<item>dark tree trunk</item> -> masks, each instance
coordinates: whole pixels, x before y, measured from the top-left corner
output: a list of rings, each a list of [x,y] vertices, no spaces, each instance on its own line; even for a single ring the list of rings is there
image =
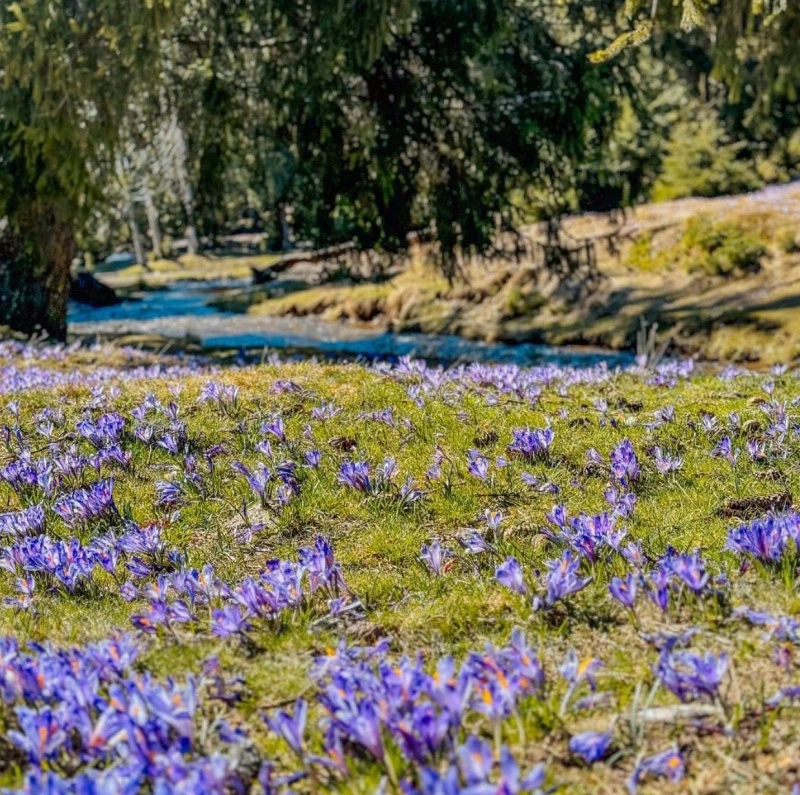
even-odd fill
[[[65,340],[67,328],[66,320],[71,264],[77,253],[72,224],[53,207],[42,204],[31,204],[26,210],[16,216],[14,225],[0,225],[0,324],[29,335],[44,333],[55,339]]]

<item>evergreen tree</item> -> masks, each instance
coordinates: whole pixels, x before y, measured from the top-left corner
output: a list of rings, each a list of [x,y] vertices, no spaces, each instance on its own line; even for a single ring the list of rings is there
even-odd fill
[[[113,162],[112,153],[130,89],[152,68],[152,55],[158,51],[162,26],[176,9],[170,0],[92,0],[81,2],[58,0],[20,0],[0,7],[0,218],[4,218],[0,242],[0,322],[29,333],[42,330],[59,339],[65,336],[70,263],[76,254],[75,232],[97,193],[97,175]]]

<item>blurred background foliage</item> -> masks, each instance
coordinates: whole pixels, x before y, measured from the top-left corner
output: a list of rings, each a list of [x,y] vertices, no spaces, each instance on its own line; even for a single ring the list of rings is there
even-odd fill
[[[63,276],[76,254],[88,263],[126,245],[140,261],[218,246],[222,238],[236,232],[262,233],[264,249],[285,250],[301,243],[316,247],[348,242],[389,255],[406,249],[413,234],[431,238],[450,277],[462,253],[490,252],[524,223],[579,211],[612,210],[645,201],[732,193],[794,178],[800,169],[800,121],[798,111],[800,8],[767,0],[662,0],[658,4],[604,0],[224,0],[117,0],[97,1],[23,0],[0,4],[0,216],[6,219],[0,247],[0,287],[11,295],[23,280],[43,287],[0,319],[18,325],[28,316],[55,334],[63,334]],[[58,229],[59,245],[42,240],[41,229]]]

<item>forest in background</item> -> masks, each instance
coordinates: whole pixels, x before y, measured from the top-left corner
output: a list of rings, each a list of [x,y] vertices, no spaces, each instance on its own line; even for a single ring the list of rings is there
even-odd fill
[[[0,246],[0,286],[7,300],[0,321],[27,332],[40,327],[57,336],[64,334],[68,268],[78,257],[89,263],[123,246],[132,246],[138,260],[174,254],[177,240],[189,252],[216,245],[223,235],[241,231],[261,231],[265,250],[349,243],[390,256],[405,249],[411,235],[429,235],[449,276],[460,252],[492,253],[504,236],[529,221],[557,218],[568,212],[618,209],[644,201],[740,192],[793,178],[800,162],[795,43],[800,37],[800,11],[795,7],[745,0],[663,2],[651,5],[604,0],[545,2],[534,0],[450,0],[262,2],[258,0],[73,4],[43,0],[25,0],[0,7],[2,72],[0,91],[0,216],[6,216]]]

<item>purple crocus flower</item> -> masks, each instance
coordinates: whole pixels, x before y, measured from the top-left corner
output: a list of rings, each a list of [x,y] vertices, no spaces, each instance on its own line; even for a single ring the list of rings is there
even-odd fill
[[[267,497],[267,488],[272,477],[272,473],[263,463],[259,462],[254,471],[249,469],[246,465],[238,461],[234,461],[231,466],[235,471],[244,476],[253,492],[258,496],[262,503],[266,501]]]
[[[690,555],[677,553],[670,548],[661,564],[670,568],[673,574],[679,578],[696,594],[701,593],[709,581],[709,576],[705,569],[705,564],[699,552],[696,551]]]
[[[528,590],[524,582],[522,569],[517,559],[512,556],[495,569],[495,579],[503,585],[516,593],[524,595]]]
[[[569,749],[572,754],[583,760],[586,764],[591,765],[601,760],[607,756],[611,747],[612,739],[610,734],[603,732],[588,731],[574,736],[569,740]]]
[[[372,485],[370,481],[370,470],[369,465],[365,462],[346,461],[342,464],[337,478],[340,483],[351,488],[364,492],[372,492]]]
[[[632,610],[636,600],[638,584],[638,575],[634,574],[629,574],[622,578],[614,576],[609,585],[609,591],[612,597],[625,607]]]
[[[293,715],[284,710],[279,711],[274,718],[266,717],[265,721],[272,730],[283,738],[294,752],[300,757],[304,757],[304,737],[308,708],[307,702],[302,699],[297,699]]]
[[[739,607],[733,611],[733,617],[742,618],[754,625],[766,627],[767,637],[790,642],[796,645],[800,645],[800,621],[790,616],[774,616],[768,612],[752,610],[746,607]]]
[[[734,448],[730,437],[723,437],[716,445],[711,454],[712,456],[725,459],[732,466],[736,465],[740,452],[738,449]]]
[[[167,433],[162,436],[162,438],[156,443],[172,455],[178,455],[179,451],[179,447],[178,442],[173,434]]]
[[[546,516],[547,520],[553,524],[557,528],[563,530],[567,530],[569,526],[569,516],[568,511],[565,505],[560,504],[553,507]]]
[[[68,740],[68,735],[63,722],[50,707],[44,707],[39,711],[23,706],[19,706],[14,710],[20,727],[19,731],[12,730],[8,732],[8,739],[15,745],[28,754],[29,758],[34,764],[39,765],[44,760],[56,757]]]
[[[640,469],[639,462],[631,442],[626,439],[613,449],[610,456],[611,473],[614,479],[625,487],[629,487],[629,485],[639,479],[640,473]]]
[[[546,562],[548,573],[545,579],[546,591],[546,597],[543,606],[550,607],[558,601],[583,589],[591,582],[592,577],[584,578],[579,577],[580,558],[576,557],[570,549],[564,551],[562,558]]]
[[[660,567],[651,572],[648,584],[648,591],[651,599],[664,613],[668,609],[670,596],[669,586],[671,579],[671,573],[666,567]]]
[[[242,613],[239,605],[235,604],[226,606],[220,609],[216,609],[212,611],[212,632],[219,637],[226,638],[240,635],[251,629],[251,626]]]
[[[262,432],[270,434],[281,442],[285,442],[286,438],[285,429],[282,417],[278,416],[271,421],[263,423],[261,427]]]
[[[304,460],[306,465],[311,468],[316,469],[319,467],[321,461],[322,455],[320,451],[316,449],[305,452],[304,455]]]
[[[184,498],[184,490],[182,485],[176,482],[158,481],[155,485],[157,496],[157,503],[159,507],[168,508],[172,508],[180,504]]]
[[[484,784],[492,773],[494,762],[491,748],[487,742],[471,734],[456,752],[458,762],[462,775],[468,786]]]
[[[426,544],[422,546],[420,558],[435,576],[440,576],[444,573],[446,561],[451,554],[442,548],[439,539],[435,539],[430,545]]]
[[[604,665],[601,660],[591,657],[579,658],[574,649],[570,649],[567,653],[563,662],[559,667],[559,672],[563,679],[570,684],[572,693],[583,681],[587,682],[592,691],[596,690],[597,684],[595,675],[600,668]]]
[[[661,475],[665,475],[679,471],[683,466],[683,459],[679,457],[673,457],[664,453],[660,447],[656,446],[653,450],[653,458],[656,469]]]
[[[45,514],[43,506],[39,505],[35,505],[29,508],[16,512],[0,514],[0,534],[4,534],[18,536],[23,536],[37,534],[43,530],[45,522]]]
[[[489,473],[489,459],[477,450],[470,450],[468,454],[467,469],[470,474],[482,481],[487,481]]]
[[[469,554],[481,554],[490,550],[490,546],[482,534],[476,530],[472,529],[464,532],[458,537],[458,540]]]
[[[728,666],[728,657],[725,653],[717,656],[709,652],[702,656],[686,651],[663,651],[660,657],[655,672],[661,682],[683,702],[691,701],[704,696],[711,698],[716,697]]]
[[[726,544],[726,548],[741,555],[746,555],[754,557],[764,562],[775,562],[781,559],[788,543],[791,540],[797,541],[800,529],[800,516],[795,513],[786,513],[759,519],[729,531]]]
[[[505,795],[516,795],[529,792],[533,795],[540,793],[546,778],[546,771],[544,765],[540,764],[531,769],[525,776],[521,777],[519,766],[509,750],[505,746],[501,750],[500,767],[501,777],[496,790],[491,791]]]
[[[666,779],[672,782],[677,782],[684,778],[686,770],[684,758],[677,748],[672,748],[644,759],[637,764],[627,784],[628,792],[633,795],[637,792],[639,783],[644,779]]]
[[[80,489],[59,499],[53,506],[53,510],[71,527],[84,525],[94,519],[110,515],[117,515],[118,511],[113,498],[113,480],[109,479],[99,481],[84,489]]]
[[[547,456],[554,439],[554,433],[551,427],[532,430],[528,428],[512,430],[512,441],[508,448],[509,452],[527,459],[543,458]]]
[[[483,519],[487,528],[493,533],[497,533],[504,518],[502,512],[498,511],[497,512],[486,510],[483,514]]]

